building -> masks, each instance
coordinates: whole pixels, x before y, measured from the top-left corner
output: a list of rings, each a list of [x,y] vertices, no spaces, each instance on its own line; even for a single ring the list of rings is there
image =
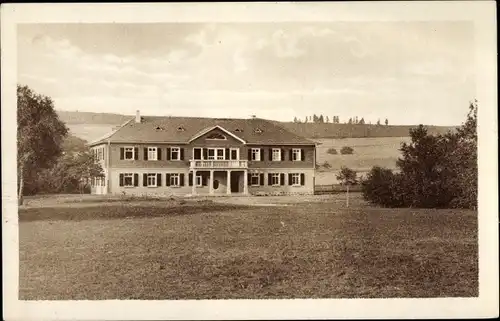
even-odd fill
[[[274,122],[253,117],[249,119],[227,119],[180,117],[159,117],[141,116],[137,111],[137,115],[101,139],[90,143],[96,159],[101,164],[105,174],[104,178],[92,180],[92,194],[172,195],[185,195],[312,194],[314,190],[316,155],[316,147],[315,143],[286,130]]]

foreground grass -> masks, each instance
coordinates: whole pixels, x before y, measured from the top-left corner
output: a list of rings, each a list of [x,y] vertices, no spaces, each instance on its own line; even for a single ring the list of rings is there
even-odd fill
[[[194,299],[277,298],[431,297],[478,296],[477,235],[477,213],[472,211],[359,208],[352,209],[336,208],[326,202],[280,207],[245,207],[232,205],[199,204],[186,207],[134,206],[113,205],[88,208],[27,209],[20,212],[20,299]]]

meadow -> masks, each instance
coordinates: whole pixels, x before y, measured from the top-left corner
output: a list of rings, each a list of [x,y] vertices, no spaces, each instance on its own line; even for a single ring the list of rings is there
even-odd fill
[[[477,230],[477,212],[462,210],[408,209],[387,209],[372,207],[364,203],[360,196],[353,195],[351,207],[346,208],[342,195],[267,198],[263,197],[213,200],[185,200],[165,199],[108,201],[96,198],[87,202],[37,200],[19,211],[19,251],[20,267],[19,294],[21,300],[183,299],[358,298],[420,297],[469,297],[478,295]]]
[[[333,139],[315,139],[319,144],[317,148],[317,158],[316,162],[321,165],[326,161],[332,166],[329,171],[318,170],[316,174],[316,185],[334,184],[338,183],[335,177],[335,175],[342,166],[348,167],[357,171],[359,175],[365,175],[374,166],[380,166],[395,169],[397,160],[401,155],[399,149],[402,142],[410,142],[410,137],[379,137],[375,138],[355,138]],[[354,153],[350,155],[340,155],[340,149],[344,146],[348,146],[354,148]],[[328,153],[329,148],[335,148],[339,154],[332,155]]]

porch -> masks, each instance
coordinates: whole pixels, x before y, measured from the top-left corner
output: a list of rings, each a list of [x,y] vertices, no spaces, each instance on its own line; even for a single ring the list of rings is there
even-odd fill
[[[229,169],[221,170],[212,169],[208,170],[202,170],[192,169],[189,174],[189,184],[191,187],[191,194],[194,195],[206,194],[211,195],[248,195],[248,187],[247,170],[233,170]]]

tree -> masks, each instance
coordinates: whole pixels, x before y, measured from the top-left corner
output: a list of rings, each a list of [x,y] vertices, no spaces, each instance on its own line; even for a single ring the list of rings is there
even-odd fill
[[[312,121],[313,123],[317,123],[318,121],[318,117],[315,113],[313,116],[313,120]]]
[[[378,125],[382,124],[380,122],[380,119],[378,119],[376,124]]]
[[[364,118],[361,118],[359,122],[359,124],[365,124]]]
[[[348,124],[352,124],[353,122],[352,118],[349,118],[348,123]]]
[[[449,132],[443,135],[431,135],[423,125],[417,127],[410,130],[411,142],[401,144],[401,155],[396,164],[399,170],[397,174],[388,173],[374,168],[371,173],[363,183],[363,194],[365,198],[373,203],[386,206],[399,207],[443,208],[450,207],[475,209],[477,205],[477,180],[478,176],[477,165],[477,101],[470,104],[466,122],[454,132]]]
[[[323,115],[320,115],[318,119],[319,124],[320,123],[324,123],[324,119]]]
[[[68,130],[64,123],[60,121],[55,111],[52,98],[42,95],[36,93],[27,86],[17,85],[17,153],[18,157],[17,161],[18,173],[18,201],[19,205],[23,205],[24,187],[25,180],[33,179],[39,170],[50,167],[62,152],[62,141],[67,134]]]
[[[329,123],[330,121],[328,116],[326,116],[326,123]]]
[[[104,176],[103,170],[100,164],[95,161],[93,153],[88,149],[83,152],[75,153],[66,153],[60,157],[55,165],[51,168],[46,170],[41,174],[43,182],[47,185],[45,188],[45,192],[54,193],[70,193],[78,191],[80,192],[83,185],[88,184],[91,179]]]
[[[304,122],[304,123],[308,123],[308,118],[306,115]]]
[[[342,166],[340,171],[336,176],[337,180],[339,180],[341,185],[347,186],[346,187],[346,202],[347,208],[349,205],[349,186],[352,185],[356,185],[358,182],[357,176],[357,172],[347,167],[343,166]]]
[[[388,124],[388,119],[386,117],[385,122],[386,127]]]
[[[297,117],[294,117],[293,122],[296,123],[298,122]]]
[[[355,124],[358,124],[358,116],[355,116]]]

